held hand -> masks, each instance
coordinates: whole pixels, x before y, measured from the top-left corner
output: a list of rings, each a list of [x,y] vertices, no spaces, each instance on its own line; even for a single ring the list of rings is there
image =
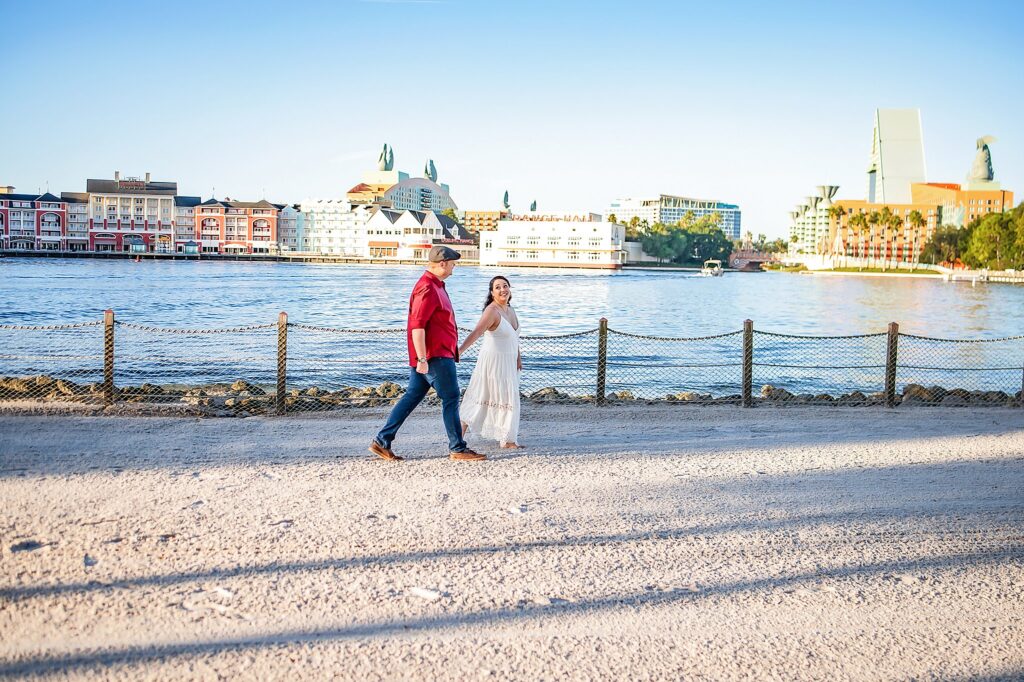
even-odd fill
[[[424,360],[418,360],[416,367],[416,372],[422,374],[427,374],[429,370],[428,362]]]

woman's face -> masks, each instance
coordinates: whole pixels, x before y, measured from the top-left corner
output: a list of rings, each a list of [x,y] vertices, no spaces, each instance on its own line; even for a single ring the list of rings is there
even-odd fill
[[[507,304],[511,294],[510,286],[508,282],[502,279],[497,279],[492,283],[491,292],[493,299],[501,304]]]

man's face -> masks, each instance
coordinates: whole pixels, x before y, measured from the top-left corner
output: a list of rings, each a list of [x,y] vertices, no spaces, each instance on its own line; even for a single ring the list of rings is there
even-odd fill
[[[442,279],[446,278],[452,274],[455,268],[457,261],[453,260],[446,260],[440,262],[442,267],[443,273]]]

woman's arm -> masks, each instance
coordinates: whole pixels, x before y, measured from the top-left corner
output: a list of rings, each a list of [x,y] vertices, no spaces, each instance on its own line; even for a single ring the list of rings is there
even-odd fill
[[[480,337],[487,330],[493,330],[500,322],[499,313],[493,308],[489,306],[483,312],[475,328],[459,347],[459,356],[463,355],[467,349],[471,347]]]
[[[522,364],[522,360],[521,349],[517,351],[517,369],[518,371],[522,371],[523,366]]]

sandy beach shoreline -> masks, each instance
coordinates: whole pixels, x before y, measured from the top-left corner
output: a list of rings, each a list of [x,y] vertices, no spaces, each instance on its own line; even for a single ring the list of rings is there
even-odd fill
[[[521,432],[527,451],[509,452],[469,439],[494,460],[465,464],[447,460],[437,407],[417,411],[394,445],[408,460],[397,465],[373,459],[365,447],[385,416],[382,408],[321,416],[231,419],[0,415],[0,677],[311,679],[1012,679],[1024,676],[1024,410],[987,408],[898,410],[875,408],[700,409],[526,405]]]

